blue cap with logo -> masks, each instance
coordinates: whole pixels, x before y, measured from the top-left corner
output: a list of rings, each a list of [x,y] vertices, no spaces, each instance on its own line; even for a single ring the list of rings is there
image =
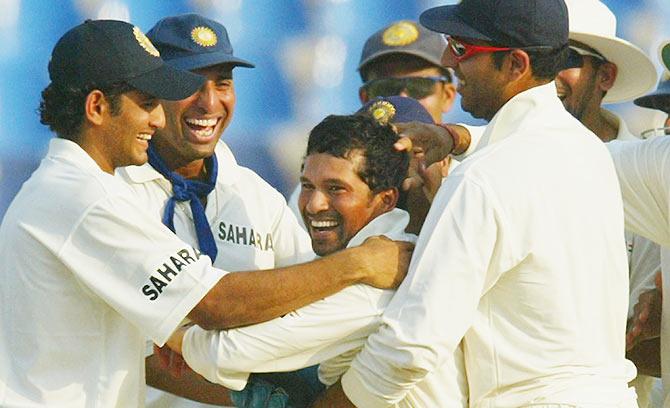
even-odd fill
[[[114,20],[89,20],[71,29],[59,39],[53,50],[48,68],[51,81],[57,85],[78,87],[101,86],[124,82],[138,90],[160,99],[179,100],[189,96],[201,86],[204,80],[201,76],[169,66],[162,60],[159,52],[139,28],[126,22]]]
[[[233,49],[226,28],[216,21],[192,13],[164,18],[157,22],[152,29],[147,32],[147,36],[160,52],[164,61],[173,67],[188,70],[195,70],[221,64],[253,68],[254,64],[233,55]]]
[[[400,96],[389,96],[387,97],[378,97],[367,102],[362,108],[357,111],[357,114],[369,115],[374,119],[383,124],[396,123],[404,123],[416,121],[429,124],[434,124],[432,117],[424,107],[416,100],[412,98]]]

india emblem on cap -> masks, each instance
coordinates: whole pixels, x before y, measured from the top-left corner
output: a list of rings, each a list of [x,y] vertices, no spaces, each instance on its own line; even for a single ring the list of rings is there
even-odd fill
[[[139,44],[142,48],[155,57],[160,57],[160,53],[154,46],[145,34],[135,25],[133,28],[133,33]]]
[[[383,44],[390,46],[404,46],[415,42],[419,36],[419,30],[412,22],[403,21],[392,25],[384,31],[382,38]]]
[[[387,101],[378,101],[372,104],[368,110],[368,111],[375,120],[384,125],[389,123],[396,114],[396,110],[395,106],[391,103]]]
[[[199,26],[194,28],[191,32],[191,37],[194,42],[203,47],[208,47],[215,46],[218,41],[217,35],[210,27]]]

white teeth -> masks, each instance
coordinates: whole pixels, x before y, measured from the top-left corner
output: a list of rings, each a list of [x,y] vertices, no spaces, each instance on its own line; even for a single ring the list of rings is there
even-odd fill
[[[211,136],[214,132],[214,128],[212,127],[210,127],[205,129],[199,130],[191,130],[199,137],[207,137]]]
[[[151,134],[139,134],[138,137],[138,139],[147,141],[151,140],[152,136]]]
[[[318,221],[312,220],[310,224],[314,228],[325,228],[334,227],[338,225],[339,224],[335,221]]]
[[[186,122],[190,124],[199,126],[208,127],[217,125],[218,119],[186,119]]]

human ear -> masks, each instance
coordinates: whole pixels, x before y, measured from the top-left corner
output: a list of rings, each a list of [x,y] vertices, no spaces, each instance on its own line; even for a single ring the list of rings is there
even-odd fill
[[[84,113],[87,121],[88,121],[95,125],[100,125],[103,123],[104,115],[108,108],[109,104],[107,99],[101,90],[93,89],[87,96],[85,100],[85,106]]]

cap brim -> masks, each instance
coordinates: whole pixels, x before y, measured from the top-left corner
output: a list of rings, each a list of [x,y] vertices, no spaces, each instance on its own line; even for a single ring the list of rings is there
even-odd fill
[[[650,94],[637,98],[633,101],[635,105],[651,109],[658,109],[662,108],[667,109],[668,105],[669,106],[668,102],[670,99],[670,80],[666,80],[661,82],[656,90]]]
[[[188,97],[193,94],[204,84],[205,78],[199,75],[186,71],[176,69],[165,64],[159,68],[125,81],[138,90],[160,99],[171,100],[180,100]]]
[[[230,54],[222,52],[214,52],[212,53],[206,53],[189,55],[177,58],[170,59],[164,61],[170,66],[178,69],[189,70],[201,69],[216,65],[225,64],[249,68],[254,68],[254,64],[242,59],[230,55]]]
[[[431,8],[425,11],[421,14],[419,20],[422,25],[430,30],[457,37],[461,37],[488,41],[492,41],[490,38],[472,27],[465,22],[460,14],[458,5],[448,5]]]
[[[630,42],[616,38],[608,38],[586,33],[570,32],[569,39],[578,41],[596,50],[608,60],[617,66],[617,77],[615,83],[608,91],[601,103],[617,103],[629,101],[647,93],[654,88],[658,80],[657,72],[653,63],[642,50]]]

